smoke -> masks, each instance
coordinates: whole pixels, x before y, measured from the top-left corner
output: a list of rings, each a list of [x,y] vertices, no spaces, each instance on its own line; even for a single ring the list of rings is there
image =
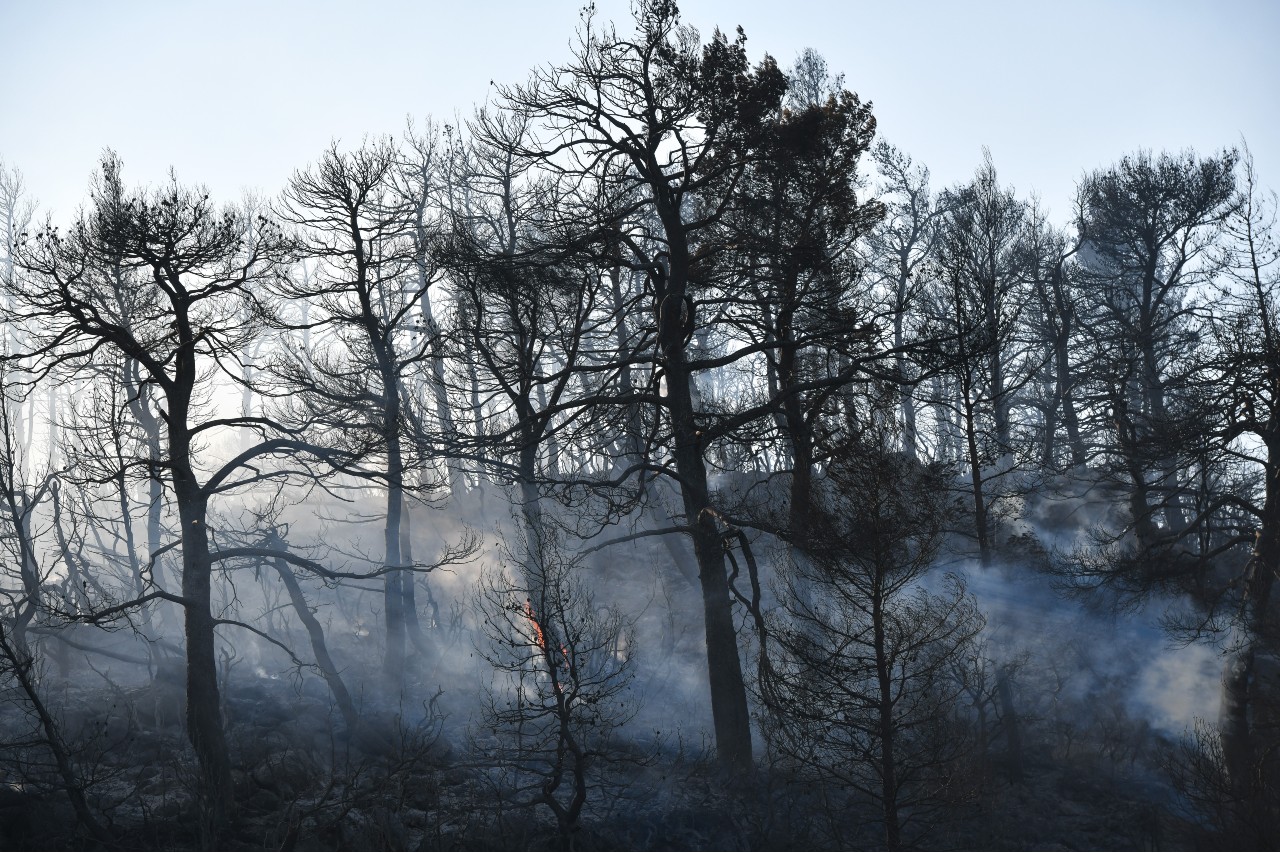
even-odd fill
[[[969,588],[986,618],[990,654],[1001,663],[1025,658],[1024,670],[1054,671],[1057,690],[1083,704],[1106,696],[1119,701],[1127,713],[1170,736],[1179,736],[1193,728],[1197,719],[1216,719],[1221,663],[1216,649],[1206,644],[1183,645],[1172,642],[1160,626],[1165,613],[1182,605],[1177,600],[1153,598],[1140,607],[1113,611],[1055,593],[1045,577],[1022,566],[1003,565],[984,569],[975,562],[963,566]],[[1049,691],[1042,679],[1023,679],[1030,690]],[[1046,695],[1025,696],[1032,703],[1044,702]]]

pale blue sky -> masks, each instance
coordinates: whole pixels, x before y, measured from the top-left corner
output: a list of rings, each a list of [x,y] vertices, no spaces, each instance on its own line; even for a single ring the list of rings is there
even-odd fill
[[[566,58],[581,2],[405,2],[120,0],[116,2],[0,0],[0,159],[23,170],[32,194],[63,223],[80,202],[102,147],[120,152],[130,182],[161,180],[172,164],[183,181],[207,184],[217,196],[233,201],[246,188],[270,196],[335,137],[353,145],[365,134],[397,132],[408,114],[449,121],[486,97],[492,81],[521,81],[532,66]],[[976,2],[972,3],[684,0],[684,18],[704,32],[744,25],[753,58],[769,51],[786,68],[806,45],[817,49],[863,98],[874,102],[881,133],[930,167],[937,187],[966,179],[989,146],[1003,180],[1025,193],[1037,190],[1059,223],[1067,220],[1074,183],[1083,171],[1105,165],[1140,147],[1210,151],[1248,139],[1264,182],[1280,189],[1280,147],[1276,109],[1280,85],[1280,2]],[[629,28],[626,0],[600,0],[600,15]]]

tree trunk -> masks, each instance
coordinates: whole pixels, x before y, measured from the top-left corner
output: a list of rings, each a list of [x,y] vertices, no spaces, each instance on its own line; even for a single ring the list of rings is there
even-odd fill
[[[781,407],[792,473],[788,524],[793,543],[804,548],[808,540],[810,520],[812,515],[813,465],[813,436],[798,395],[788,392],[801,380],[796,374],[797,348],[789,332],[792,326],[792,312],[788,310],[779,316],[779,325],[783,335],[778,352],[778,393],[786,394]],[[794,283],[789,290],[795,291]]]
[[[1021,782],[1023,774],[1022,745],[1020,723],[1013,697],[1012,687],[1009,677],[1009,667],[1002,666],[997,670],[996,681],[997,693],[1000,703],[1003,726],[1005,731],[1008,750],[1008,771],[1010,780],[1013,784]]]
[[[544,559],[546,555],[545,550],[544,532],[540,494],[535,481],[537,445],[525,430],[525,444],[519,450],[519,480],[518,484],[521,515],[524,527],[529,571],[525,580],[528,593],[532,600],[537,601],[544,599],[543,585],[545,577]]]
[[[886,847],[890,850],[897,850],[901,847],[900,828],[897,799],[897,768],[895,751],[896,731],[894,718],[893,675],[889,658],[885,629],[884,596],[881,579],[877,576],[872,594],[872,607],[873,637],[878,690],[877,702],[879,713],[880,765],[882,812],[885,827]]]
[[[1054,347],[1054,357],[1056,380],[1062,410],[1061,415],[1067,433],[1068,443],[1073,466],[1078,467],[1086,463],[1086,453],[1081,433],[1073,389],[1074,389],[1067,332],[1065,327]]]
[[[0,624],[0,651],[11,665],[11,671],[35,715],[44,737],[43,742],[54,758],[54,763],[77,820],[86,831],[98,842],[110,846],[113,840],[111,836],[92,813],[85,795],[84,784],[76,771],[71,753],[51,712],[45,704],[33,675],[35,662],[27,645],[16,637],[8,637]]]
[[[1005,383],[1003,349],[1000,344],[1000,298],[997,281],[992,280],[983,283],[984,299],[984,321],[990,331],[988,366],[990,383],[989,394],[991,403],[995,436],[1001,458],[1010,452],[1011,442],[1010,396]],[[994,271],[996,262],[993,256],[988,262]]]
[[[918,459],[918,435],[916,421],[916,410],[913,398],[913,387],[906,381],[907,375],[907,362],[903,353],[906,341],[904,328],[907,301],[910,283],[910,252],[905,248],[900,255],[896,299],[894,307],[893,328],[893,345],[896,351],[895,365],[899,381],[897,387],[900,408],[903,419],[902,439],[904,452],[913,460]]]
[[[410,569],[403,577],[402,588],[404,611],[407,637],[419,654],[426,658],[433,658],[433,650],[423,630],[419,616],[416,600],[416,588],[417,574]],[[410,567],[414,565],[412,542],[412,521],[411,502],[406,496],[403,501],[400,530],[400,556],[405,565]]]
[[[967,453],[971,479],[971,491],[974,509],[975,532],[979,548],[980,561],[984,568],[992,564],[992,545],[990,539],[990,525],[988,514],[987,498],[984,492],[983,466],[977,438],[977,418],[976,407],[972,400],[972,389],[967,379],[962,379],[961,400],[963,424],[966,439]]]
[[[406,646],[406,624],[402,584],[405,574],[401,571],[400,526],[403,503],[403,489],[401,485],[402,468],[398,450],[398,442],[393,439],[389,444],[396,444],[396,453],[389,452],[386,515],[384,531],[384,566],[389,569],[384,577],[385,651],[383,669],[386,683],[396,693],[403,682]]]
[[[350,695],[328,650],[323,629],[307,602],[295,575],[284,560],[277,558],[272,563],[286,588],[295,611],[308,634],[317,664],[332,694],[349,732],[354,732],[359,723],[359,717]],[[273,547],[286,548],[282,541],[273,536]]]
[[[615,259],[610,272],[612,308],[615,319],[615,340],[621,363],[619,378],[620,392],[626,396],[636,391],[632,374],[630,333],[626,320],[622,287],[622,271],[620,262]],[[630,403],[627,407],[621,453],[624,468],[640,460],[643,450],[643,433],[641,412],[638,404]]]
[[[182,530],[182,593],[185,603],[186,673],[186,721],[188,737],[196,753],[200,767],[206,821],[212,840],[216,841],[227,821],[232,803],[232,785],[229,756],[224,733],[215,654],[215,624],[211,608],[211,586],[212,568],[206,523],[207,504],[186,464],[175,464],[174,484]],[[174,447],[174,458],[186,460],[185,448]]]
[[[669,252],[667,274],[657,292],[657,340],[666,380],[666,408],[671,421],[675,467],[681,488],[686,520],[693,529],[693,539],[702,593],[712,715],[720,767],[726,773],[741,774],[752,766],[752,747],[748,704],[733,620],[722,544],[711,515],[702,436],[697,427],[692,395],[691,371],[687,368],[685,346],[697,323],[687,292],[690,257],[688,237],[678,204],[659,190],[654,199],[667,238]]]
[[[1280,468],[1269,463],[1266,472],[1266,493],[1259,532],[1245,573],[1239,625],[1234,644],[1227,657],[1222,678],[1221,742],[1228,776],[1234,795],[1252,809],[1259,794],[1259,763],[1262,759],[1255,736],[1255,717],[1260,698],[1255,669],[1257,653],[1266,647],[1271,600],[1280,566]],[[1270,459],[1280,459],[1280,441],[1267,442]]]
[[[719,763],[726,772],[742,773],[752,766],[752,750],[748,707],[732,614],[722,545],[709,512],[710,504],[703,450],[693,411],[689,373],[685,366],[682,325],[679,321],[683,306],[683,287],[676,298],[670,292],[663,302],[660,332],[667,384],[667,405],[673,428],[675,468],[680,481],[686,520],[694,528],[693,539],[703,600],[710,692]]]
[[[432,353],[429,359],[433,399],[437,420],[446,442],[456,438],[456,428],[452,409],[449,403],[445,381],[444,360],[439,344],[440,330],[435,320],[424,268],[420,267],[420,284],[422,291],[420,309],[424,333],[430,336]],[[445,461],[451,497],[456,501],[465,495],[466,489],[465,478],[459,464],[453,454],[448,454]]]

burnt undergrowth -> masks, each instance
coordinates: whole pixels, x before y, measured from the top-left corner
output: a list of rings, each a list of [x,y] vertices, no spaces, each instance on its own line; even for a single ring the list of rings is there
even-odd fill
[[[471,736],[445,713],[439,694],[397,708],[364,706],[359,731],[347,731],[328,698],[306,680],[238,678],[227,684],[228,738],[232,748],[235,815],[220,845],[240,850],[625,849],[837,849],[878,847],[884,840],[876,805],[813,776],[808,768],[765,754],[752,773],[724,783],[706,746],[677,736],[618,743],[615,748],[635,760],[618,763],[607,787],[593,792],[579,824],[566,840],[549,810],[522,798],[483,737]],[[1222,844],[1223,835],[1185,811],[1162,768],[1185,745],[1136,725],[1120,733],[1123,708],[1111,708],[1111,727],[1064,708],[1079,724],[1077,731],[1027,705],[1020,755],[1011,755],[1007,735],[995,724],[981,752],[970,751],[950,769],[942,801],[914,842],[921,849],[1184,849]],[[198,767],[182,730],[181,686],[164,679],[125,685],[100,676],[72,683],[48,680],[60,701],[62,729],[74,744],[85,796],[110,838],[94,839],[79,825],[64,790],[44,760],[39,739],[17,737],[27,722],[17,702],[3,708],[5,784],[0,785],[0,836],[6,846],[54,849],[201,849],[210,841],[201,835]]]

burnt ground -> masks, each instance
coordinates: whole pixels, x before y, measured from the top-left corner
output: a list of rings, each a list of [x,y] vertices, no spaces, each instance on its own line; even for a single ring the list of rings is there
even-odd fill
[[[485,739],[452,722],[430,699],[410,710],[366,707],[362,729],[350,737],[315,682],[259,678],[231,682],[225,708],[234,763],[237,809],[231,832],[218,846],[239,850],[343,849],[547,849],[564,846],[546,807],[522,808],[485,758]],[[1067,757],[1040,746],[1028,746],[1017,782],[998,748],[971,762],[949,809],[927,819],[930,831],[915,842],[923,849],[1184,849],[1223,843],[1184,816],[1158,766],[1170,744],[1148,738],[1140,748],[1107,751],[1082,736]],[[697,749],[671,743],[640,749],[592,794],[572,846],[582,849],[793,849],[877,847],[883,842],[873,815],[819,785],[776,772],[720,784]],[[194,760],[183,736],[181,686],[161,678],[145,684],[63,683],[54,690],[65,736],[76,745],[90,801],[120,849],[197,849],[210,843],[202,837]],[[104,846],[81,832],[18,702],[4,707],[4,784],[0,786],[0,848],[84,849]]]

